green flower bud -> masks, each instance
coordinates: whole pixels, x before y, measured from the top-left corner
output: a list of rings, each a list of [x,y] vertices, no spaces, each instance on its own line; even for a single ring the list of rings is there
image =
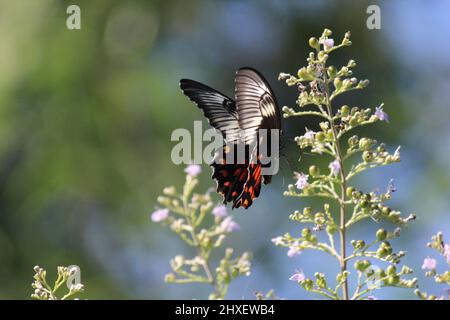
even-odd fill
[[[173,273],[169,273],[165,275],[164,280],[164,281],[169,283],[175,281],[176,278],[174,274]]]
[[[359,121],[359,119],[358,118],[353,116],[350,120],[349,122],[350,126],[352,126],[353,127],[358,125]]]
[[[325,141],[326,136],[325,135],[321,130],[320,132],[318,132],[315,136],[318,141],[321,142]]]
[[[314,37],[312,37],[309,39],[309,43],[310,47],[315,48],[313,49],[319,50],[320,47],[318,39]]]
[[[314,282],[310,279],[308,278],[300,282],[301,286],[307,291],[310,291],[314,286]]]
[[[392,276],[393,275],[397,274],[396,273],[396,267],[392,265],[389,265],[386,270],[387,274]]]
[[[304,207],[303,211],[303,215],[308,216],[310,216],[312,213],[312,208],[310,207]]]
[[[323,36],[328,37],[332,35],[332,31],[330,30],[331,29],[325,28],[323,32]]]
[[[318,54],[318,60],[321,62],[326,62],[326,61],[328,58],[328,53],[327,55],[324,51],[320,51]]]
[[[329,77],[332,78],[336,75],[336,68],[334,66],[330,66],[329,68],[328,66],[327,72]]]
[[[310,237],[311,234],[311,230],[308,228],[303,228],[301,232],[302,237],[306,238]]]
[[[305,67],[302,67],[302,68],[298,70],[297,75],[300,79],[310,79],[311,77],[310,73],[309,73]]]
[[[350,147],[354,147],[358,145],[359,141],[358,137],[355,135],[351,137],[348,140],[348,144]]]
[[[326,227],[326,231],[327,233],[332,235],[332,234],[336,233],[338,229],[336,225],[329,225]]]
[[[326,288],[327,286],[326,280],[324,274],[320,273],[315,273],[316,281],[316,285],[320,288]]]
[[[332,130],[328,130],[326,134],[326,138],[331,141],[332,139],[333,141],[333,132]]]
[[[312,177],[316,177],[320,175],[320,171],[318,167],[314,165],[313,165],[309,167],[309,173]]]
[[[341,110],[341,113],[343,117],[346,117],[349,113],[350,109],[348,105],[343,105],[340,110]]]
[[[369,151],[364,151],[362,155],[362,159],[366,162],[370,162],[373,161],[373,153]]]
[[[387,235],[387,231],[383,229],[379,229],[376,233],[376,237],[378,241],[382,241],[386,239]]]
[[[335,78],[333,82],[334,86],[337,89],[335,90],[340,90],[340,89],[342,86],[342,82],[340,78],[338,77],[336,78]]]
[[[358,249],[362,249],[365,245],[365,241],[363,240],[358,240],[356,243],[356,248]]]
[[[372,143],[371,139],[365,138],[363,138],[359,140],[359,147],[361,150],[365,150],[367,151],[371,149]]]
[[[360,207],[363,208],[367,208],[369,206],[369,202],[365,200],[362,200],[359,204]]]
[[[326,222],[325,217],[325,215],[324,214],[319,212],[320,213],[316,213],[314,218],[314,222],[318,225],[322,225]]]
[[[348,65],[347,63],[347,67],[352,68],[354,68],[356,66],[356,62],[353,60],[349,60]]]
[[[342,82],[342,86],[346,89],[350,88],[352,84],[351,80],[349,79],[344,79]]]
[[[388,284],[392,286],[398,284],[400,280],[400,277],[398,276],[389,276],[387,280]]]
[[[354,191],[352,194],[352,198],[357,200],[358,199],[361,197],[362,193],[359,191]]]
[[[385,249],[380,247],[380,248],[377,249],[376,254],[378,258],[384,258],[388,254],[386,250]]]
[[[347,197],[350,197],[348,198],[352,197],[352,195],[355,190],[355,188],[353,187],[347,187],[346,192]]]
[[[383,206],[382,209],[382,214],[385,215],[390,215],[388,214],[392,211],[391,210],[389,207],[385,206]]]
[[[354,268],[359,271],[364,272],[371,264],[369,260],[357,260],[354,265]]]

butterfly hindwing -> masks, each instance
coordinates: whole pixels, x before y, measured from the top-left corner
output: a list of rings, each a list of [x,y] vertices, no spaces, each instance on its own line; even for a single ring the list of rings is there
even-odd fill
[[[258,197],[260,193],[261,187],[261,163],[257,163],[253,164],[248,164],[248,177],[243,189],[243,191],[239,197],[235,200],[233,204],[233,208],[238,208],[242,206],[246,209],[252,205],[254,199]]]

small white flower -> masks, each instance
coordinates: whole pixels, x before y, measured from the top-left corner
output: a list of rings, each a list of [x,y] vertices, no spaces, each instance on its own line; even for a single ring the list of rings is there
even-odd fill
[[[184,171],[189,175],[193,177],[195,177],[199,174],[201,173],[201,167],[199,165],[191,164],[189,165],[188,165]]]
[[[217,206],[212,210],[212,214],[217,218],[225,218],[223,217],[227,216],[227,211],[226,206],[222,204],[222,205]]]
[[[160,222],[168,218],[169,214],[169,209],[159,209],[155,211],[151,214],[151,220],[154,222]]]
[[[450,265],[450,246],[449,244],[445,244],[444,249],[443,257],[444,256],[446,259],[448,264],[449,263]]]
[[[274,244],[278,246],[278,245],[282,245],[283,243],[283,238],[280,236],[276,237],[271,239],[271,240]]]
[[[228,233],[230,233],[234,231],[239,230],[240,228],[239,224],[236,223],[231,216],[228,216],[221,222],[220,227],[223,230]]]
[[[425,258],[422,266],[422,269],[434,270],[435,269],[437,265],[437,261],[434,259],[430,257],[426,257],[428,258]]]
[[[388,114],[383,111],[383,105],[378,106],[380,107],[376,107],[375,115],[378,119],[382,121],[389,122],[389,118]]]
[[[330,38],[329,39],[325,39],[325,40],[322,39],[318,42],[323,45],[324,50],[328,50],[332,48],[334,45],[334,39]]]
[[[301,254],[301,248],[300,250],[298,242],[294,242],[289,248],[288,253],[287,251],[287,256],[291,258],[292,258]]]
[[[305,276],[303,272],[297,270],[289,279],[289,280],[297,282],[301,282],[301,281],[305,280]]]
[[[309,175],[305,175],[304,173],[299,173],[295,172],[294,174],[294,178],[297,179],[296,184],[295,182],[296,188],[301,190],[305,188],[309,185],[308,180]]]
[[[313,131],[308,129],[308,128],[305,127],[305,131],[306,129],[304,136],[306,139],[310,139],[310,140],[314,139],[316,132]]]
[[[334,176],[337,176],[339,173],[341,169],[340,164],[338,160],[335,160],[329,164],[329,168],[331,172]]]

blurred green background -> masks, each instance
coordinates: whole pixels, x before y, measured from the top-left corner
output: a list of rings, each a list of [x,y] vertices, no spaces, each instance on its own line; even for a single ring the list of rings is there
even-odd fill
[[[423,258],[433,253],[424,247],[431,235],[440,229],[450,238],[450,171],[448,163],[450,156],[450,82],[449,1],[301,1],[297,0],[223,1],[109,1],[1,0],[0,9],[0,299],[27,299],[31,293],[32,267],[38,264],[54,274],[57,265],[80,265],[88,299],[130,299],[205,298],[209,289],[204,286],[181,286],[164,284],[163,277],[169,270],[169,259],[184,250],[184,245],[167,230],[150,222],[149,215],[163,186],[183,184],[183,167],[172,165],[170,133],[176,128],[192,128],[194,120],[202,119],[201,112],[180,93],[177,82],[184,77],[196,79],[232,96],[234,71],[243,66],[251,66],[261,71],[272,85],[281,105],[293,106],[297,92],[276,80],[279,72],[293,72],[306,63],[308,37],[320,35],[324,27],[332,29],[338,40],[350,29],[354,46],[339,51],[332,62],[340,64],[353,57],[358,63],[355,76],[370,79],[371,83],[365,91],[343,97],[347,104],[374,107],[383,101],[391,122],[372,125],[365,133],[387,142],[392,150],[402,144],[402,162],[391,167],[378,169],[364,175],[357,182],[368,191],[385,188],[391,177],[395,179],[397,190],[392,205],[407,213],[415,212],[419,217],[395,244],[393,248],[409,251],[404,262],[414,268],[423,288],[439,295],[444,289],[421,276]],[[285,251],[273,246],[269,239],[287,231],[295,232],[299,227],[289,222],[288,214],[312,202],[282,198],[282,191],[293,181],[291,169],[284,163],[281,171],[248,211],[238,210],[234,213],[241,229],[229,244],[242,251],[249,250],[254,253],[252,277],[239,279],[230,289],[229,299],[253,299],[253,292],[274,289],[278,296],[290,299],[306,298],[304,291],[288,279],[295,269],[302,269],[307,275],[320,270],[331,275],[337,271],[337,264],[326,256],[308,252],[289,260]],[[317,119],[291,118],[283,122],[287,139],[303,133],[305,126],[314,130]],[[82,29],[69,31],[66,27],[66,9],[69,4],[80,5]],[[381,30],[366,29],[366,6],[375,3],[381,7]],[[374,293],[378,298],[393,299],[415,298],[411,290],[389,289]],[[350,238],[370,238],[379,225],[352,230]],[[209,166],[203,165],[201,190],[212,186]],[[313,159],[305,154],[295,170],[305,170]],[[287,156],[295,161],[300,156],[293,144],[288,143]]]

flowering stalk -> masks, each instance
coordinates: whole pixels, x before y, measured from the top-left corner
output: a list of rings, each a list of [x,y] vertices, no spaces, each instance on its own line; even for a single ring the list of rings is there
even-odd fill
[[[211,254],[222,246],[224,241],[229,234],[239,229],[239,225],[228,215],[224,204],[214,207],[209,192],[202,194],[195,194],[194,190],[198,182],[197,176],[201,170],[198,165],[191,165],[185,170],[187,174],[185,183],[181,194],[179,194],[174,186],[163,189],[163,196],[158,197],[158,201],[164,208],[157,209],[151,216],[152,221],[166,225],[188,245],[196,249],[197,255],[193,258],[187,259],[182,255],[177,255],[171,262],[172,273],[167,274],[165,278],[166,282],[182,284],[191,283],[206,283],[212,286],[214,292],[209,295],[209,299],[224,299],[227,293],[230,282],[240,275],[250,276],[250,253],[246,252],[237,258],[233,258],[233,248],[226,248],[224,255],[217,264],[216,269],[212,268]]]
[[[438,232],[436,235],[432,236],[431,242],[427,243],[427,247],[435,250],[437,254],[441,256],[445,259],[446,265],[447,270],[441,273],[437,272],[437,267],[438,263],[436,259],[429,257],[425,258],[422,267],[426,271],[425,276],[433,278],[436,283],[450,285],[450,244],[446,244],[444,241],[442,232]],[[450,290],[447,289],[446,295],[442,295],[438,297],[435,295],[424,292],[416,288],[415,293],[420,299],[426,300],[438,300],[450,299]]]
[[[290,86],[296,86],[300,92],[297,101],[298,108],[283,107],[284,118],[296,116],[319,116],[323,121],[319,123],[320,130],[316,132],[306,129],[305,135],[294,138],[300,149],[310,149],[312,153],[331,157],[327,174],[322,173],[318,166],[312,165],[309,169],[309,174],[295,172],[294,177],[297,181],[295,185],[289,185],[285,195],[292,197],[310,197],[314,196],[324,198],[323,210],[316,212],[309,206],[290,215],[291,220],[303,223],[313,224],[313,228],[304,228],[299,238],[288,234],[272,239],[277,246],[289,247],[288,256],[293,257],[308,249],[321,251],[336,257],[341,271],[336,275],[336,287],[330,288],[324,274],[316,272],[314,281],[308,278],[301,272],[295,273],[290,279],[297,282],[305,289],[331,299],[366,299],[372,297],[368,294],[376,288],[385,286],[408,287],[415,287],[417,279],[404,280],[400,277],[413,271],[405,266],[398,273],[395,266],[405,254],[401,251],[394,253],[389,240],[399,236],[400,227],[391,232],[382,229],[378,230],[374,239],[367,244],[364,240],[352,240],[353,253],[348,254],[347,230],[352,226],[369,218],[376,222],[388,220],[402,227],[415,218],[413,214],[405,218],[385,204],[395,190],[391,181],[385,193],[370,192],[365,193],[355,187],[347,185],[352,178],[367,169],[386,165],[400,161],[400,147],[391,154],[386,149],[385,145],[367,137],[349,136],[345,147],[344,140],[354,128],[380,121],[388,122],[388,115],[383,111],[383,103],[373,111],[369,108],[350,107],[346,105],[341,105],[335,113],[333,103],[336,97],[348,91],[363,89],[369,84],[368,80],[359,81],[351,75],[356,63],[353,59],[339,69],[332,65],[327,65],[329,57],[334,50],[351,45],[350,32],[346,33],[340,44],[335,45],[330,30],[325,29],[320,38],[311,38],[308,43],[315,51],[310,53],[307,60],[308,65],[299,69],[296,76],[282,72],[279,77]],[[354,267],[357,275],[357,282],[354,286],[354,293],[350,295],[348,263],[355,259]],[[374,259],[390,263],[386,270],[381,269],[375,270],[371,262]],[[361,162],[350,165],[351,158],[357,154],[361,154]],[[327,241],[318,241],[325,232]],[[335,244],[336,234],[339,238],[339,249]],[[369,250],[375,246],[377,250]],[[306,106],[312,107],[305,111]]]
[[[77,272],[77,268],[70,268],[61,266],[57,268],[58,273],[57,278],[53,285],[48,284],[46,277],[46,270],[36,265],[34,268],[35,273],[34,277],[34,281],[32,285],[34,292],[31,296],[31,298],[41,300],[58,300],[57,293],[59,291],[63,284],[67,283],[69,278]],[[80,283],[68,285],[69,291],[60,298],[60,300],[66,300],[84,291],[84,285]]]

